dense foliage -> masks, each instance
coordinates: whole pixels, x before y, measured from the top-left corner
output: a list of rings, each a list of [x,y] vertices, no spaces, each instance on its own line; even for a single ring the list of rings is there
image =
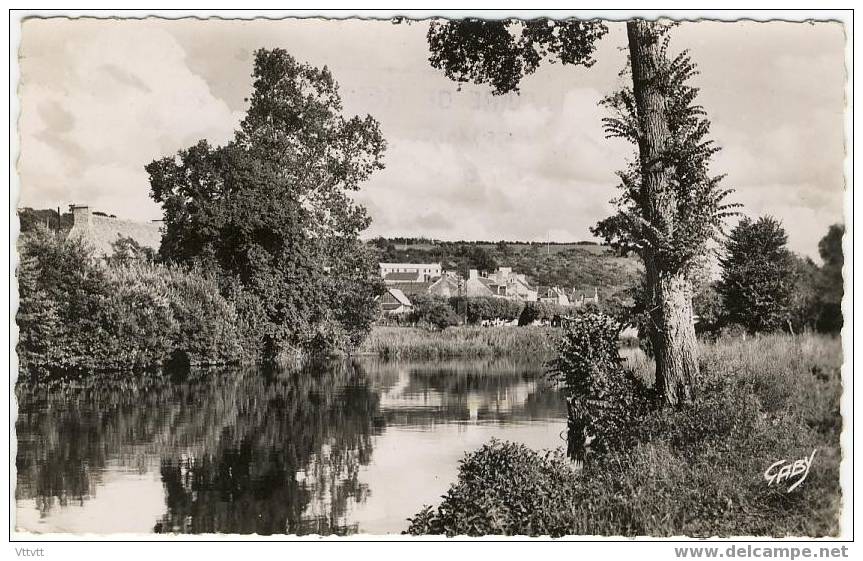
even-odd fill
[[[591,303],[578,307],[571,305],[564,305],[548,302],[527,302],[524,306],[518,318],[518,326],[532,325],[534,322],[549,323],[557,325],[563,320],[563,318],[588,314],[598,311],[601,306]]]
[[[744,290],[766,302],[760,292],[770,292],[772,285],[781,287],[781,304],[775,312],[776,317],[770,330],[783,330],[798,333],[805,331],[816,331],[824,333],[838,333],[842,326],[841,304],[843,293],[842,225],[832,225],[819,244],[823,265],[819,266],[811,258],[781,251],[772,255],[759,253],[750,259],[743,254],[728,264],[733,270],[723,270],[723,277],[734,278],[741,276],[741,266],[757,268],[753,276],[748,276],[738,284],[728,286],[721,280],[704,279],[697,284],[693,300],[694,310],[698,317],[695,331],[710,338],[725,333],[741,333],[752,332],[752,327],[738,323],[740,315],[731,313],[744,296]],[[778,266],[782,270],[781,278],[775,280],[773,285],[762,282],[765,276],[780,276],[777,272],[769,272]],[[729,289],[734,295],[731,306],[727,306],[722,292]],[[752,252],[761,252],[761,246],[750,240]],[[772,259],[779,260],[764,268],[762,259]],[[762,325],[754,330],[763,332],[769,330]],[[747,253],[742,248],[738,252]]]
[[[522,78],[535,72],[541,63],[559,63],[570,65],[592,66],[596,42],[607,33],[607,26],[599,20],[554,20],[543,18],[528,20],[483,20],[467,18],[462,20],[432,21],[429,27],[428,40],[431,53],[429,60],[433,67],[442,70],[448,78],[459,83],[491,84],[494,95],[516,92]]]
[[[793,294],[795,265],[791,253],[787,248],[787,235],[780,222],[771,217],[762,217],[755,221],[745,216],[731,232],[727,241],[724,254],[721,258],[722,274],[718,287],[729,322],[739,324],[752,333],[773,331],[786,328],[789,321]]]
[[[522,301],[518,300],[493,297],[471,297],[457,296],[449,298],[449,304],[456,312],[459,317],[464,317],[469,324],[476,324],[486,321],[493,321],[500,320],[508,322],[518,319],[525,305]]]
[[[818,310],[816,327],[821,331],[836,333],[842,329],[843,319],[841,305],[844,294],[843,272],[844,260],[842,242],[845,232],[845,227],[841,224],[833,224],[819,244],[819,253],[824,263],[819,272],[819,278],[817,283],[818,293],[816,300],[816,305]]]
[[[475,452],[466,456],[460,466],[458,482],[451,486],[443,498],[443,505],[436,510],[428,506],[411,519],[407,534],[426,534],[467,535],[476,537],[488,535],[546,535],[559,536],[568,534],[576,497],[577,476],[570,464],[560,452],[536,452],[520,444],[493,440]]]
[[[591,450],[603,451],[616,444],[620,446],[628,434],[628,429],[645,415],[651,403],[651,394],[629,369],[624,368],[619,352],[619,336],[621,325],[608,315],[587,313],[565,321],[563,332],[557,343],[557,356],[549,365],[551,378],[561,384],[565,391],[568,414],[568,456],[580,462],[584,461],[588,444]]]
[[[18,208],[17,212],[21,234],[32,232],[39,228],[44,228],[56,232],[66,232],[73,227],[73,217],[71,213],[62,213],[57,209],[35,209],[28,207]]]
[[[129,237],[119,237],[116,241],[112,242],[112,253],[105,259],[110,263],[154,262],[157,256],[157,252],[154,248],[143,246],[133,238]]]
[[[839,483],[841,417],[839,402],[842,393],[840,340],[811,334],[802,336],[770,335],[746,340],[732,339],[702,344],[702,377],[699,384],[700,399],[687,407],[654,409],[624,429],[627,433],[577,471],[558,453],[538,453],[516,444],[494,442],[465,457],[459,477],[436,508],[424,507],[410,522],[409,534],[483,535],[488,534],[524,535],[689,536],[836,536],[842,493]],[[788,493],[789,482],[768,486],[760,474],[778,459],[794,460],[811,456],[816,448],[815,465],[801,486]],[[638,372],[649,382],[649,371]]]
[[[458,325],[459,319],[454,310],[449,304],[446,298],[425,294],[417,294],[412,297],[412,302],[413,306],[408,318],[410,322],[416,325],[427,325],[439,329],[443,329],[447,327]]]
[[[104,264],[94,258],[90,247],[80,240],[59,240],[45,229],[37,229],[23,238],[19,248],[21,261],[18,270],[20,304],[17,316],[19,335],[17,351],[21,373],[37,377],[74,375],[106,370],[131,370],[157,367],[176,357],[193,364],[221,364],[243,360],[245,335],[239,331],[235,307],[220,295],[215,278],[201,272],[143,262]]]
[[[344,118],[338,86],[329,71],[300,63],[282,49],[256,51],[250,107],[231,143],[215,148],[204,141],[147,165],[153,197],[164,209],[165,231],[159,255],[168,262],[197,265],[218,275],[223,293],[242,290],[246,320],[260,330],[261,351],[267,359],[289,350],[299,353],[350,349],[360,342],[376,316],[375,298],[383,292],[372,255],[358,238],[371,221],[364,207],[355,203],[349,194],[381,167],[385,142],[372,116]]]

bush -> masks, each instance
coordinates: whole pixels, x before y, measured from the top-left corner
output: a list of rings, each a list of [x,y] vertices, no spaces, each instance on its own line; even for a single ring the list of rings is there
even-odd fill
[[[20,334],[17,349],[21,372],[36,376],[76,374],[110,370],[136,370],[159,366],[179,353],[191,364],[222,364],[247,359],[242,342],[247,338],[238,329],[239,323],[235,307],[221,296],[215,279],[199,272],[141,262],[107,265],[94,259],[90,248],[79,240],[58,240],[44,229],[23,237],[20,250],[21,262],[18,271],[20,303],[17,319]]]
[[[649,410],[652,394],[629,369],[625,369],[618,348],[618,338],[621,327],[611,316],[588,313],[571,319],[566,325],[557,345],[557,358],[550,363],[550,377],[564,387],[568,412],[568,456],[583,462],[588,443],[593,451],[606,451],[610,446],[626,444],[631,428]]]
[[[576,307],[572,305],[563,305],[547,302],[529,302],[525,304],[519,316],[519,326],[530,325],[535,321],[548,322],[552,323],[560,320],[560,318],[593,313],[597,312],[597,307],[591,303],[582,307]]]
[[[179,351],[186,354],[191,364],[224,364],[239,361],[245,352],[240,343],[242,338],[238,332],[238,315],[235,307],[220,294],[216,279],[212,275],[196,270],[187,271],[177,267],[157,265],[149,263],[133,263],[107,269],[108,282],[111,289],[108,309],[116,314],[115,326],[128,325],[136,322],[140,331],[139,336],[146,339],[155,335],[152,329],[147,329],[148,318],[156,312],[164,314],[168,318],[165,331],[161,335],[167,342],[167,354]],[[149,364],[158,364],[164,360],[164,354]],[[131,306],[137,300],[139,305]]]
[[[459,481],[443,496],[443,505],[436,510],[427,506],[409,522],[408,534],[435,534],[481,536],[491,534],[518,535],[565,535],[569,529],[571,514],[576,505],[577,476],[560,452],[539,453],[519,444],[493,440],[473,453],[466,455],[460,466]]]
[[[17,272],[19,291],[19,306],[16,318],[19,330],[17,350],[21,371],[43,372],[49,369],[74,369],[85,364],[98,349],[102,329],[99,319],[102,314],[106,271],[93,265],[90,249],[77,240],[62,242],[56,241],[51,233],[42,228],[36,228],[32,233],[21,237],[19,250],[20,262]]]
[[[459,321],[458,317],[445,298],[424,294],[418,294],[413,296],[412,302],[413,308],[409,316],[409,320],[415,324],[426,324],[439,329],[443,329],[450,326],[458,325]]]

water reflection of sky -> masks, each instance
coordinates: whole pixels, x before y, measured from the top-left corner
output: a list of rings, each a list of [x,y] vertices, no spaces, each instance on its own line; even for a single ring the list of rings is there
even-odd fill
[[[225,533],[399,533],[407,527],[406,518],[438,499],[455,479],[460,458],[493,437],[522,442],[534,448],[558,447],[566,419],[562,398],[543,378],[541,360],[523,362],[479,360],[426,363],[393,363],[366,360],[312,372],[230,372],[188,380],[121,384],[116,388],[19,391],[19,441],[16,527],[24,531],[110,534],[120,532]]]

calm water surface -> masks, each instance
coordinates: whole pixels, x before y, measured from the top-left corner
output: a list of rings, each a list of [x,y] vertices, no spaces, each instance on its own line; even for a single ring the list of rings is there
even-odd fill
[[[542,361],[480,360],[445,362],[387,362],[365,359],[302,371],[239,370],[193,375],[183,379],[153,378],[134,380],[122,377],[94,384],[88,388],[19,389],[16,527],[30,532],[115,533],[119,532],[304,534],[401,533],[424,504],[436,504],[456,477],[459,459],[493,437],[524,443],[534,448],[560,447],[566,420],[562,395],[543,379]]]

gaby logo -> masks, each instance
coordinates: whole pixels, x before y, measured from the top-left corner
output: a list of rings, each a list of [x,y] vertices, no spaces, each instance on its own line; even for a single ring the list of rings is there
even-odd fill
[[[810,456],[792,462],[788,460],[780,460],[772,464],[764,473],[764,479],[767,480],[769,486],[775,482],[777,485],[783,481],[790,480],[795,477],[800,476],[794,483],[790,485],[787,491],[789,493],[803,483],[807,477],[815,456],[817,449],[815,449]]]

